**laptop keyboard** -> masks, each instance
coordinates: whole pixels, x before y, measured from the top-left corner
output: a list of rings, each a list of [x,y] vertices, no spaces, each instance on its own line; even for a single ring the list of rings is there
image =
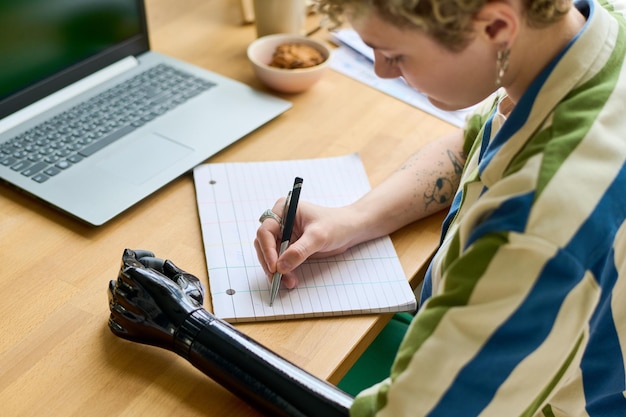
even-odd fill
[[[147,70],[76,106],[0,144],[0,165],[8,167],[37,182],[41,183],[79,163],[113,142],[215,85],[214,83],[196,77],[164,64],[160,64]]]

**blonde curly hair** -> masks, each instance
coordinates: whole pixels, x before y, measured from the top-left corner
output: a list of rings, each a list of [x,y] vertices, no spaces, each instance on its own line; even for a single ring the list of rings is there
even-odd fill
[[[349,11],[355,17],[365,14],[371,10],[375,11],[382,19],[400,28],[417,29],[422,31],[450,50],[457,51],[463,49],[471,39],[471,31],[472,19],[481,8],[488,2],[498,0],[315,0],[317,10],[328,17],[332,26],[336,27],[342,24],[345,17],[345,12]],[[548,25],[558,20],[567,13],[572,4],[572,0],[521,0],[524,8],[526,21],[530,26],[537,27]]]

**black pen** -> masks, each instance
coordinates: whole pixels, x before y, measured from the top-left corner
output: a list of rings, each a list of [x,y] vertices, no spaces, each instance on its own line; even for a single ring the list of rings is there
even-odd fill
[[[283,226],[281,244],[278,257],[280,257],[288,247],[291,239],[291,236],[296,216],[296,212],[303,180],[301,177],[296,177],[294,183],[292,191],[288,194],[286,203],[285,204],[287,214],[283,213],[285,217]],[[270,306],[272,306],[279,289],[282,276],[282,274],[275,272],[272,280],[270,292]]]

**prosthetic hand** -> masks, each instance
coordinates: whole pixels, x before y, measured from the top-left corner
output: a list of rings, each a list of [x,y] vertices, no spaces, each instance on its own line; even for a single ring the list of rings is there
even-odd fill
[[[348,416],[352,397],[330,384],[312,375],[269,350],[243,334],[227,323],[215,317],[202,307],[204,291],[198,279],[174,265],[171,261],[155,258],[152,252],[127,250],[123,252],[121,268],[117,280],[109,283],[110,330],[124,339],[168,349],[183,357],[208,376],[265,413],[274,416]]]

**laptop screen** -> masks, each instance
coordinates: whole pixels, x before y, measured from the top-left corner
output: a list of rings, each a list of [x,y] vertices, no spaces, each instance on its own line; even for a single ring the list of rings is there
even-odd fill
[[[139,53],[148,49],[148,45],[142,1],[129,0],[0,0],[0,102],[0,118],[19,109],[89,74],[126,56]]]

